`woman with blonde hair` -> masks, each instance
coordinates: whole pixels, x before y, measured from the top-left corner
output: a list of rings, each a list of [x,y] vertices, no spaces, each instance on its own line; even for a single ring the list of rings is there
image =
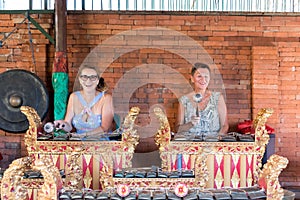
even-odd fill
[[[66,114],[64,120],[56,120],[53,125],[61,127],[68,132],[76,131],[76,133],[71,133],[72,136],[76,136],[81,138],[90,136],[97,137],[102,135],[108,131],[111,127],[113,121],[114,113],[113,103],[111,95],[106,93],[108,88],[102,77],[100,77],[96,67],[90,66],[83,66],[78,73],[78,78],[80,85],[81,89],[70,94]]]

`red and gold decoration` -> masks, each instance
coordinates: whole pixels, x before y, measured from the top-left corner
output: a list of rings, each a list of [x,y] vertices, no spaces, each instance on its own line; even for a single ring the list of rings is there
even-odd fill
[[[157,107],[155,108],[154,109],[154,113],[158,119],[160,123],[160,128],[157,132],[155,136],[155,141],[157,146],[158,144],[159,148],[163,148],[169,144],[171,140],[171,132],[169,123],[167,118],[165,114],[161,108]]]
[[[5,172],[2,180],[1,189],[1,199],[4,200],[18,199],[23,200],[34,199],[57,200],[57,196],[58,192],[62,187],[62,182],[60,174],[57,168],[53,164],[52,160],[48,156],[44,156],[41,158],[36,160],[31,157],[26,157],[18,159],[12,162],[9,167]],[[44,179],[24,179],[24,172],[29,170],[40,171]]]
[[[283,199],[284,194],[284,190],[281,187],[278,178],[282,170],[286,168],[289,162],[287,158],[274,154],[269,158],[267,163],[263,166],[262,172],[259,175],[259,177],[258,184],[267,191],[267,198],[270,199],[275,200],[279,200]]]
[[[135,147],[138,143],[139,138],[135,129],[134,128],[134,122],[139,113],[139,108],[135,107],[131,108],[128,114],[125,118],[122,127],[122,141],[43,141],[38,141],[37,136],[38,128],[42,125],[39,117],[33,108],[26,106],[22,106],[21,110],[28,118],[30,125],[25,136],[25,142],[27,149],[29,155],[35,158],[38,158],[44,155],[49,155],[56,167],[60,170],[65,170],[66,176],[64,186],[72,189],[77,188],[83,188],[100,189],[103,187],[101,183],[109,185],[109,177],[112,177],[113,170],[119,170],[123,168],[128,168],[132,167],[131,161]],[[100,172],[104,170],[103,176],[100,177]]]
[[[265,124],[268,117],[272,115],[273,109],[262,109],[258,114],[254,122],[255,134],[255,142],[198,142],[176,141],[172,141],[167,145],[160,149],[160,154],[162,161],[162,168],[169,171],[177,170],[179,165],[184,170],[191,169],[195,169],[195,181],[205,188],[214,188],[231,187],[235,188],[252,186],[256,184],[258,179],[258,175],[260,171],[262,158],[265,151],[265,147],[269,140],[269,136],[265,128]],[[196,161],[200,159],[202,161]]]
[[[122,197],[125,197],[129,195],[130,193],[130,189],[128,185],[124,184],[119,184],[117,187],[117,194]]]
[[[187,185],[180,183],[179,183],[175,186],[174,193],[177,195],[175,196],[181,197],[185,197],[188,193],[188,189]]]
[[[29,157],[18,159],[13,162],[9,168],[5,171],[1,186],[1,199],[57,199],[58,190],[62,187],[67,190],[78,191],[84,188],[90,188],[96,190],[110,191],[119,190],[118,194],[124,197],[132,191],[145,189],[162,190],[173,190],[178,197],[184,197],[190,191],[212,189],[217,190],[223,188],[242,188],[253,187],[258,183],[267,190],[267,199],[281,199],[283,192],[278,180],[279,173],[287,166],[288,160],[277,155],[273,155],[261,171],[261,162],[269,136],[265,126],[266,120],[273,113],[272,109],[262,109],[254,120],[255,142],[205,142],[171,141],[170,128],[166,115],[160,108],[154,109],[160,123],[160,127],[155,137],[155,141],[159,147],[160,155],[162,162],[161,170],[167,174],[175,172],[191,172],[192,176],[186,177],[170,178],[166,177],[144,178],[133,177],[127,178],[114,177],[114,172],[132,168],[132,159],[135,148],[139,140],[138,134],[135,128],[134,122],[139,113],[139,108],[135,107],[131,108],[123,123],[121,141],[37,141],[37,132],[41,125],[41,121],[34,109],[23,105],[20,110],[26,115],[30,125],[25,136],[25,143],[28,151]],[[24,172],[29,169],[42,172],[43,178],[33,179],[23,179]],[[58,170],[64,170],[66,177],[62,180]]]

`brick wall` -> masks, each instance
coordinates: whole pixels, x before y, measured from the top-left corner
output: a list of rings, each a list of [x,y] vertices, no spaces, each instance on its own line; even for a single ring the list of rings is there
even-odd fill
[[[217,15],[206,13],[167,13],[153,12],[121,13],[109,12],[103,13],[83,12],[69,12],[67,19],[67,44],[69,72],[70,81],[69,86],[71,93],[78,69],[82,64],[90,62],[103,68],[103,76],[109,85],[115,98],[116,107],[124,98],[129,100],[129,106],[138,106],[142,109],[136,123],[144,127],[141,134],[150,135],[154,133],[151,128],[149,112],[153,105],[160,104],[165,108],[173,131],[177,109],[177,96],[189,90],[186,86],[191,64],[195,59],[210,63],[215,74],[211,88],[220,89],[226,97],[230,127],[231,132],[235,130],[237,123],[247,119],[252,119],[260,108],[267,107],[272,107],[275,112],[268,120],[268,124],[276,129],[276,153],[289,158],[290,162],[280,177],[283,185],[299,185],[300,173],[296,172],[299,166],[300,148],[297,144],[300,123],[299,106],[300,96],[298,92],[300,85],[297,81],[300,77],[299,68],[300,63],[299,22],[299,17],[291,15],[280,15],[276,16],[253,14],[247,16],[243,14],[231,15],[227,14]],[[0,72],[15,68],[30,70],[35,70],[36,74],[44,81],[52,98],[51,77],[51,71],[54,52],[54,47],[39,30],[32,26],[32,33],[36,66],[33,66],[27,27],[26,23],[21,25],[16,32],[12,34],[0,50]],[[15,158],[26,154],[23,142],[23,135],[2,132],[0,134],[1,139],[0,148],[4,158],[0,163],[2,167],[6,167]],[[0,32],[7,33],[14,29],[16,25],[24,19],[24,15],[8,14],[1,14]],[[53,36],[54,24],[52,14],[37,14],[31,16]],[[158,27],[157,31],[145,31],[148,27]],[[51,104],[50,111],[45,121],[51,120]],[[136,35],[137,30],[145,30]],[[109,44],[107,49],[103,44]],[[93,56],[89,53],[94,51]],[[127,89],[131,92],[126,93]]]

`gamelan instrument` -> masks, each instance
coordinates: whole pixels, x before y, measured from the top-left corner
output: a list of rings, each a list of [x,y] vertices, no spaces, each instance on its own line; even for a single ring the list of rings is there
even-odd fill
[[[49,99],[47,90],[45,86],[39,77],[35,74],[25,70],[17,69],[13,69],[0,74],[0,86],[1,90],[0,95],[0,105],[1,109],[0,116],[0,129],[10,132],[23,132],[28,129],[29,124],[27,119],[25,115],[20,111],[20,106],[29,106],[35,109],[39,115],[43,120],[48,110],[49,103]]]

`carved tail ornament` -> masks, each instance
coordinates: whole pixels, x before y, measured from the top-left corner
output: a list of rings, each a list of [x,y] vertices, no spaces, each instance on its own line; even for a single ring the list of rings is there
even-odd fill
[[[260,174],[259,182],[260,186],[266,189],[267,195],[267,199],[270,200],[280,200],[282,199],[284,195],[284,191],[281,187],[280,183],[279,182],[279,176],[282,170],[286,168],[289,162],[287,158],[274,154],[268,159],[267,163],[264,166],[261,173]]]
[[[257,181],[258,179],[258,175],[260,172],[262,165],[262,159],[265,152],[266,145],[268,144],[269,140],[269,135],[267,130],[266,129],[265,125],[267,120],[273,113],[273,109],[269,108],[262,108],[258,113],[255,119],[254,120],[253,124],[255,132],[255,148],[258,153],[256,161],[256,169],[254,172],[254,180]]]
[[[162,151],[164,147],[170,144],[171,136],[170,126],[168,120],[168,119],[164,112],[161,108],[157,107],[155,108],[154,109],[154,113],[158,119],[160,123],[160,127],[157,132],[155,136],[155,141],[157,146],[158,145],[159,146],[159,150]]]
[[[46,155],[35,161],[35,163],[32,167],[33,170],[39,170],[43,176],[44,182],[44,183],[41,187],[42,192],[38,194],[40,199],[49,200],[56,200],[58,191],[62,188],[63,184],[58,168],[53,164],[52,158],[48,155]]]
[[[122,132],[122,138],[123,150],[128,152],[133,153],[137,144],[138,144],[139,138],[138,134],[136,129],[134,129],[135,118],[136,119],[140,111],[141,110],[137,107],[132,107],[127,115],[124,120],[122,127],[121,126]]]
[[[139,140],[139,134],[138,136],[137,131],[134,127],[135,125],[135,121],[140,111],[141,110],[137,107],[132,107],[129,112],[125,118],[123,123],[121,127],[122,135],[122,147],[123,151],[131,153],[127,155],[127,159],[130,160],[132,159],[132,155]],[[106,190],[113,188],[113,161],[111,158],[114,156],[109,154],[105,156],[102,156],[103,162],[103,166],[99,173],[100,173],[100,176],[99,181],[103,189]]]
[[[31,107],[27,106],[22,106],[21,105],[20,110],[27,118],[29,123],[29,127],[24,137],[25,144],[27,148],[28,153],[29,153],[35,150],[36,146],[37,134],[38,128],[42,125],[41,120],[35,109]]]
[[[23,200],[27,199],[28,193],[27,188],[24,188],[21,183],[23,179],[24,173],[27,168],[30,168],[30,166],[33,160],[33,158],[29,157],[23,157],[25,158],[20,158],[15,160],[10,164],[8,169],[4,172],[4,175],[1,182],[1,199],[3,200],[18,199]]]
[[[57,200],[57,193],[62,187],[62,182],[60,174],[57,168],[53,164],[52,160],[49,156],[45,156],[41,158],[36,160],[31,157],[25,157],[14,160],[7,170],[5,172],[2,180],[1,189],[1,200],[9,200],[14,199],[23,200],[28,199],[28,188],[25,182],[23,186],[24,175],[25,171],[30,170],[40,171],[43,177],[43,183],[40,188],[42,192],[39,192],[39,199],[50,200]],[[35,179],[28,179],[33,182],[38,181]]]

